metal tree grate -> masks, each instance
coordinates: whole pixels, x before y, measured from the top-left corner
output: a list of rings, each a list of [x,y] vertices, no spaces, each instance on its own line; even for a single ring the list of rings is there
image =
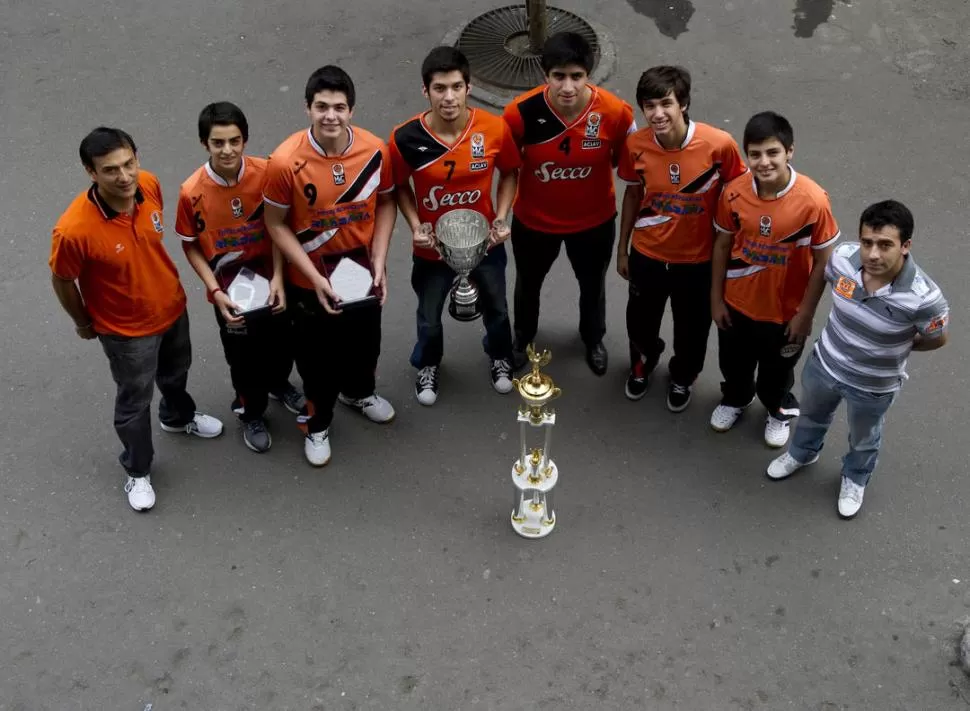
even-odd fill
[[[471,20],[459,36],[457,46],[467,57],[471,66],[473,80],[478,79],[500,87],[511,89],[528,89],[543,83],[545,77],[541,65],[539,55],[530,48],[527,8],[524,4],[499,8],[487,12]],[[570,31],[582,35],[590,44],[594,52],[594,68],[600,57],[600,47],[595,31],[585,20],[571,12],[552,7],[546,7],[547,36],[564,31]]]

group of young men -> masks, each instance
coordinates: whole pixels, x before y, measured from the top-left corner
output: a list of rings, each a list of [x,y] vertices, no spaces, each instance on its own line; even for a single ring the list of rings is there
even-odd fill
[[[270,396],[283,401],[305,427],[305,457],[317,467],[331,460],[330,423],[338,400],[380,424],[394,419],[394,408],[375,388],[383,305],[387,297],[387,253],[398,209],[412,232],[411,284],[416,296],[415,397],[424,406],[436,403],[443,350],[443,310],[456,276],[435,249],[434,226],[443,214],[458,208],[478,210],[492,226],[487,253],[469,277],[478,287],[490,381],[499,394],[512,391],[512,373],[525,364],[525,348],[537,335],[542,284],[563,246],[579,285],[579,329],[590,369],[599,376],[607,372],[605,281],[616,243],[616,270],[630,284],[626,310],[630,363],[624,394],[633,401],[643,397],[667,344],[658,336],[668,300],[674,323],[665,406],[675,414],[689,407],[694,382],[703,369],[711,325],[716,323],[723,398],[710,417],[713,430],[730,430],[757,396],[767,410],[764,442],[779,449],[788,443],[791,419],[801,415],[790,448],[767,467],[768,478],[781,479],[815,461],[839,401],[847,401],[851,448],[843,463],[838,511],[846,519],[856,515],[876,461],[885,414],[900,388],[910,350],[931,350],[945,344],[949,309],[940,291],[909,255],[914,221],[907,207],[892,200],[871,205],[861,216],[859,243],[835,245],[840,236],[825,190],[790,166],[795,142],[790,122],[774,112],[758,113],[745,126],[742,152],[729,133],[689,118],[691,76],[681,67],[657,66],[642,73],[635,96],[647,124],[638,130],[630,104],[588,81],[595,57],[585,39],[573,33],[551,36],[541,56],[547,83],[512,100],[501,117],[468,105],[470,74],[467,60],[455,47],[435,47],[421,66],[427,110],[394,128],[388,142],[353,124],[354,83],[342,69],[328,65],[311,74],[304,93],[310,126],[291,135],[265,160],[244,154],[250,131],[242,110],[226,101],[206,106],[199,117],[199,138],[210,158],[180,187],[175,230],[214,307],[247,447],[261,453],[272,446],[264,415]],[[153,506],[150,404],[155,381],[162,394],[159,414],[162,430],[215,437],[224,429],[218,419],[198,412],[185,387],[191,355],[185,297],[175,266],[162,245],[162,195],[156,178],[138,166],[135,143],[123,130],[99,128],[83,139],[79,154],[94,184],[77,197],[55,226],[50,263],[55,291],[82,338],[100,338],[118,387],[115,415],[130,506],[141,511]],[[243,266],[269,280],[272,317],[247,320],[226,291]],[[337,264],[348,256],[371,271],[374,300],[362,307],[345,305],[329,279]],[[833,286],[834,308],[803,372],[801,405],[792,392],[794,374],[827,282]],[[509,317],[505,283],[509,238],[516,267],[512,321]],[[617,235],[614,170],[626,184]],[[294,360],[304,384],[302,395],[287,381]]]

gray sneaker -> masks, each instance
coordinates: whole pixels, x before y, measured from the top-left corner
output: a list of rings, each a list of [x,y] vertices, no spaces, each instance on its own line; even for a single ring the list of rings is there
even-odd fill
[[[256,419],[249,422],[243,422],[243,438],[245,443],[248,448],[257,453],[264,453],[270,449],[272,442],[271,436],[266,427],[265,422],[261,419]]]
[[[306,404],[306,400],[304,394],[294,386],[287,382],[285,386],[281,388],[272,390],[268,393],[270,398],[281,402],[287,410],[293,414],[298,415]]]

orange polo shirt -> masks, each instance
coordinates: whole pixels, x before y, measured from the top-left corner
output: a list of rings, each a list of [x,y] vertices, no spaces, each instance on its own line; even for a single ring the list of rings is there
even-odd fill
[[[161,188],[155,175],[143,170],[139,174],[139,186],[135,196],[135,207],[133,215],[119,214],[104,202],[94,185],[77,196],[54,227],[49,265],[54,275],[64,280],[76,280],[96,332],[100,334],[139,337],[163,333],[181,316],[186,306],[186,298],[174,263],[162,244],[164,226]]]

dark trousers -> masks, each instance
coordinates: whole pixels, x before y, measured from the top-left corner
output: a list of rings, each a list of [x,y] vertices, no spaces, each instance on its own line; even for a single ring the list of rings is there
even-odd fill
[[[314,291],[287,285],[288,310],[292,311],[294,351],[297,369],[303,381],[308,410],[307,431],[313,433],[320,432],[330,427],[337,395],[341,393],[351,398],[361,398],[374,394],[376,369],[381,347],[381,306],[376,303],[350,308],[336,315],[328,314],[320,304]]]
[[[513,218],[511,242],[517,271],[514,293],[514,323],[516,346],[523,349],[534,339],[538,329],[541,289],[545,278],[564,244],[567,255],[579,285],[580,336],[588,347],[598,344],[606,333],[605,276],[612,257],[615,238],[615,218],[587,231],[569,234],[548,234],[532,230]]]
[[[418,299],[416,314],[417,339],[409,361],[416,368],[439,365],[443,355],[443,334],[442,313],[457,274],[443,261],[433,261],[414,256],[411,277],[411,285]],[[491,359],[507,359],[511,357],[512,340],[506,293],[506,280],[507,252],[504,243],[490,250],[469,277],[478,288],[484,326],[483,348]]]
[[[757,395],[770,414],[781,420],[789,419],[797,414],[798,402],[791,390],[794,383],[794,370],[804,348],[789,343],[785,331],[787,325],[754,320],[728,306],[732,328],[718,331],[719,343],[719,365],[724,379],[721,385],[723,406],[744,407]]]
[[[98,337],[108,358],[112,376],[117,386],[114,417],[114,426],[123,447],[119,460],[130,476],[144,476],[149,474],[154,456],[150,409],[155,383],[160,390],[159,419],[167,425],[182,427],[194,419],[196,405],[186,390],[188,373],[191,363],[191,347],[188,314],[186,310],[167,331],[154,336],[132,337],[102,335]]]
[[[292,351],[290,315],[288,311],[268,317],[263,320],[245,324],[239,328],[229,328],[217,307],[214,307],[225,357],[230,369],[231,382],[245,410],[240,416],[241,421],[248,422],[261,418],[267,406],[269,391],[287,382],[293,361]]]
[[[666,305],[669,298],[673,321],[673,356],[669,362],[669,371],[672,382],[686,386],[692,385],[703,368],[711,322],[710,302],[711,262],[695,264],[670,264],[650,258],[633,249],[629,257],[629,294],[626,312],[626,320],[632,361],[642,356],[646,362],[656,364],[663,347],[659,334]]]

